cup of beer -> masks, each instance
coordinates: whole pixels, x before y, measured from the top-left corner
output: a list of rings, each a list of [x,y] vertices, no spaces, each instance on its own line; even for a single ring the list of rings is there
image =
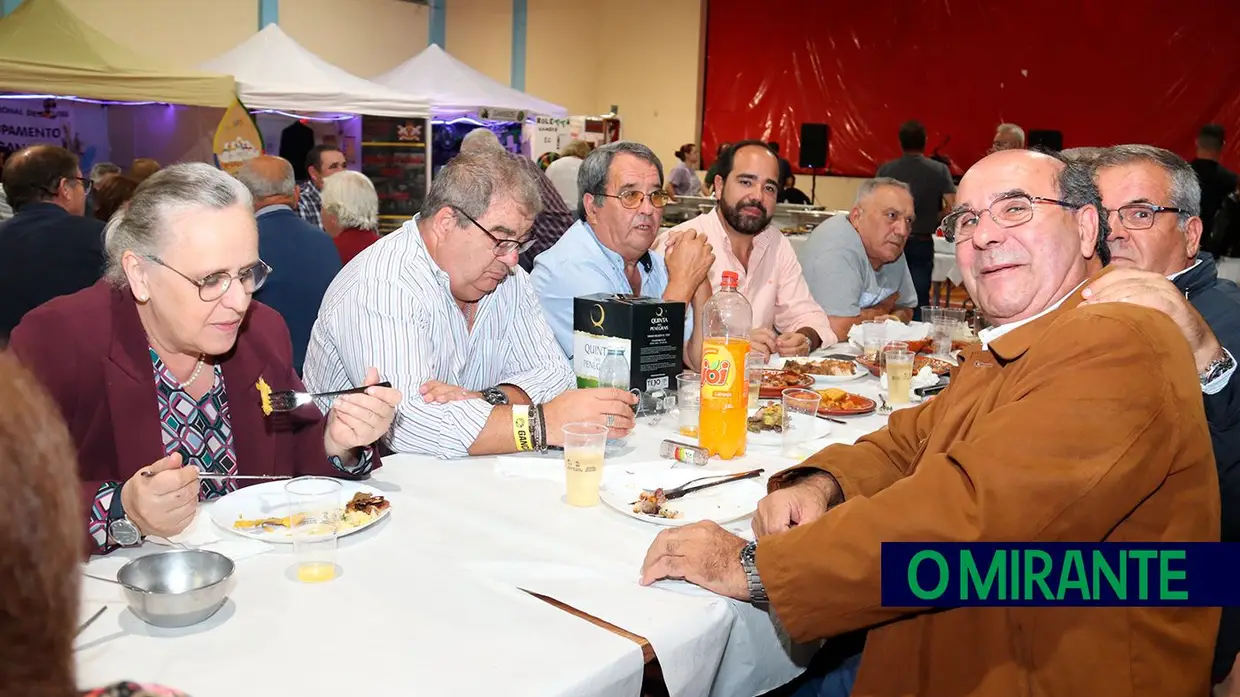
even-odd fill
[[[911,383],[913,364],[913,354],[906,350],[892,350],[885,353],[886,373],[888,389],[887,402],[891,405],[901,405],[911,403]]]
[[[563,426],[566,485],[566,502],[570,505],[582,507],[596,506],[599,502],[599,493],[604,467],[605,453],[608,429],[604,425],[592,423],[570,423]]]

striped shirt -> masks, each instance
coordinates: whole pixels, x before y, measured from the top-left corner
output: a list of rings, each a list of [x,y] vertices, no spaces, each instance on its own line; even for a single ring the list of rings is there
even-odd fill
[[[307,180],[298,187],[299,194],[298,201],[298,215],[307,222],[316,226],[322,228],[321,211],[322,203],[321,192],[311,180]]]
[[[313,393],[345,389],[361,384],[368,366],[405,394],[384,443],[397,452],[464,458],[484,427],[492,407],[480,398],[441,404],[426,404],[418,389],[431,379],[478,391],[504,383],[521,388],[535,404],[546,402],[573,386],[573,372],[544,317],[527,273],[519,268],[478,303],[472,333],[450,291],[448,275],[430,258],[415,219],[377,241],[356,257],[333,281],[324,298],[309,342],[304,371],[304,383]]]

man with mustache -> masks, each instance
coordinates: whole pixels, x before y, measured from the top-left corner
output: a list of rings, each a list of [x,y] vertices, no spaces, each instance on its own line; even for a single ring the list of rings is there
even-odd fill
[[[536,182],[516,158],[503,151],[486,149],[457,155],[437,173],[419,216],[358,254],[329,287],[313,329],[306,358],[305,383],[312,392],[343,390],[359,384],[367,365],[373,365],[405,394],[384,443],[396,452],[456,457],[534,450],[561,445],[563,424],[584,421],[607,424],[613,438],[623,438],[633,426],[634,395],[619,389],[575,390],[572,371],[546,322],[526,272],[518,267],[518,253],[531,243],[530,231],[541,204]]]
[[[735,272],[739,278],[738,289],[752,305],[754,327],[750,334],[752,350],[766,355],[801,356],[837,340],[828,318],[811,294],[795,252],[781,231],[770,224],[780,189],[778,158],[764,142],[747,139],[722,152],[714,185],[720,201],[715,209],[675,227],[655,241],[655,249],[663,249],[679,236],[692,229],[704,233],[716,256],[709,275],[712,290],[720,287],[724,270]]]
[[[834,334],[843,338],[853,325],[868,320],[892,318],[905,322],[910,321],[918,304],[918,295],[904,252],[914,221],[914,202],[909,185],[897,179],[880,177],[865,181],[860,187],[852,210],[846,215],[837,215],[820,224],[812,233],[800,257],[805,260],[804,270],[805,278],[815,299],[828,314]]]
[[[1087,167],[1045,154],[1022,150],[991,154],[969,169],[959,186],[958,204],[943,222],[970,295],[993,325],[981,333],[982,343],[965,353],[948,389],[931,401],[893,413],[887,426],[848,445],[831,445],[798,466],[774,476],[754,518],[754,544],[708,522],[660,532],[642,565],[642,583],[679,577],[736,599],[767,603],[794,640],[803,641],[870,628],[852,694],[976,697],[1040,694],[1062,697],[1198,697],[1205,694],[1219,612],[1216,608],[1160,607],[961,607],[938,610],[883,605],[882,542],[1217,542],[1220,498],[1194,358],[1174,322],[1161,312],[1127,303],[1081,304],[1089,266],[1106,235],[1097,191]]]
[[[686,344],[685,361],[693,367],[699,364],[701,349],[700,331],[695,331],[695,319],[702,319],[702,306],[711,295],[710,286],[704,283],[715,257],[705,237],[690,229],[680,234],[665,254],[651,250],[669,196],[664,189],[662,163],[647,146],[622,140],[596,149],[584,160],[578,173],[580,197],[577,221],[552,248],[537,257],[531,279],[546,316],[566,356],[573,360],[573,298],[600,293],[629,294],[661,298],[669,302],[692,303],[693,311],[687,311],[684,335]]]
[[[1220,482],[1222,513],[1221,541],[1240,542],[1240,379],[1235,378],[1235,354],[1240,352],[1240,289],[1232,281],[1219,278],[1212,255],[1200,251],[1203,232],[1200,182],[1192,167],[1175,153],[1146,145],[1123,145],[1101,150],[1091,161],[1111,226],[1109,241],[1113,265],[1121,268],[1091,283],[1085,292],[1091,302],[1119,301],[1140,304],[1167,313],[1180,327],[1194,354]],[[1232,671],[1240,646],[1240,608],[1224,608],[1213,672],[1214,682],[1222,682]],[[1240,686],[1233,677],[1226,688],[1240,694]]]

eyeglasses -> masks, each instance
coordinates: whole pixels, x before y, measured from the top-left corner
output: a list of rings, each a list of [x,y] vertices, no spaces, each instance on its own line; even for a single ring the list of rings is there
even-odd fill
[[[78,176],[76,176],[71,179],[75,179],[81,183],[85,192],[89,193],[91,191],[93,183],[91,179]]]
[[[236,276],[224,271],[214,273],[200,279],[195,279],[174,268],[155,256],[146,256],[147,259],[175,273],[198,287],[198,292],[201,300],[205,302],[212,302],[224,296],[231,286],[233,280],[240,280],[246,293],[251,295],[263,286],[273,269],[261,260],[256,264],[241,270]]]
[[[59,185],[61,181],[67,182],[71,180],[75,180],[81,184],[84,193],[89,193],[92,189],[93,182],[89,178],[78,176],[70,176],[62,179],[58,178],[49,185],[42,187],[43,191],[50,196],[56,196],[58,193]]]
[[[656,208],[663,208],[670,202],[672,197],[665,190],[657,190],[651,193],[647,194],[639,190],[628,190],[616,195],[602,193],[597,195],[611,198],[618,199],[623,207],[627,209],[635,209],[641,206],[645,199],[649,198],[652,206]]]
[[[512,239],[498,238],[469,215],[459,208],[452,206],[453,210],[459,213],[490,238],[494,244],[494,253],[497,257],[504,256],[513,252],[523,253],[531,247],[534,241],[533,235],[520,239]]]
[[[1071,209],[1080,207],[1064,201],[1044,197],[1019,194],[1001,198],[995,201],[984,211],[965,209],[954,212],[945,217],[939,227],[948,242],[962,242],[971,238],[983,212],[988,213],[996,224],[1004,228],[1013,228],[1029,222],[1034,217],[1034,204],[1049,204]]]
[[[1182,209],[1174,207],[1166,207],[1153,204],[1136,203],[1125,205],[1107,212],[1117,212],[1121,224],[1128,230],[1142,230],[1151,228],[1155,221],[1155,216],[1159,213],[1169,212],[1179,214],[1185,213]]]

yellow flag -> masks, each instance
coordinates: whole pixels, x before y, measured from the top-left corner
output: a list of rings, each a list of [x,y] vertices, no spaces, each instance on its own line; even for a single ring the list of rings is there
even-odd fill
[[[229,174],[234,174],[248,160],[263,153],[263,145],[261,135],[249,113],[239,101],[235,101],[226,111],[217,129],[213,142],[213,150],[217,166]]]

